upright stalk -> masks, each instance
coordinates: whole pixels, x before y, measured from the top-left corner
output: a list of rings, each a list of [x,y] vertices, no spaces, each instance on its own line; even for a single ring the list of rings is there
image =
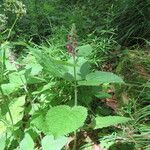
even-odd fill
[[[74,106],[77,106],[78,102],[77,91],[78,93],[77,88],[77,78],[76,65],[76,58],[74,54],[73,58],[74,64]],[[74,139],[73,150],[76,150],[77,140],[77,133],[75,130],[74,135]]]
[[[77,44],[76,37],[77,39],[75,24],[72,24],[72,26],[70,34],[68,34],[67,39],[68,40],[67,43],[66,47],[68,51],[68,53],[70,53],[73,58],[74,68],[74,106],[77,106],[78,104],[78,100],[77,91],[78,93],[77,86],[77,77],[76,62],[77,64],[76,60],[77,56],[76,55],[76,48]],[[77,131],[74,131],[74,139],[73,150],[76,150],[77,144]]]
[[[77,79],[76,66],[76,60],[75,56],[73,56],[74,64],[74,81],[75,79],[74,84],[74,106],[77,106],[78,102],[77,97]]]

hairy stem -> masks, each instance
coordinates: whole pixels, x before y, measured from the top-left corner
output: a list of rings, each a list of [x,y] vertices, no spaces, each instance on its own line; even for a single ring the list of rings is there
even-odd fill
[[[77,78],[76,65],[76,58],[77,57],[73,56],[74,64],[74,81],[75,79],[74,84],[74,106],[77,106],[78,102],[77,91]],[[74,139],[73,150],[76,150],[77,140],[77,133],[75,130],[74,135]]]
[[[73,57],[74,61],[74,81],[75,79],[74,84],[74,106],[77,106],[78,101],[77,100],[77,79],[76,66],[76,60],[75,56]]]

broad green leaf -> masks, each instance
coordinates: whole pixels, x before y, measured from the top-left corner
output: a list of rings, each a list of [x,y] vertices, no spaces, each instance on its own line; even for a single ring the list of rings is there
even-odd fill
[[[29,134],[27,133],[26,133],[23,139],[20,143],[20,145],[19,143],[20,149],[18,150],[34,150],[34,144],[33,140]]]
[[[40,64],[32,63],[31,64],[27,64],[25,68],[28,69],[32,68],[31,69],[31,74],[32,76],[37,75],[41,72],[43,68]]]
[[[2,84],[1,87],[3,91],[4,95],[8,95],[14,92],[19,88],[17,84],[13,83],[10,83],[6,84]]]
[[[0,134],[0,150],[4,150],[5,149],[6,141],[6,134]]]
[[[26,82],[25,76],[24,75],[24,71],[20,71],[22,72],[16,72],[9,74],[9,79],[10,83],[16,84],[16,85],[20,86],[25,84]]]
[[[67,137],[64,137],[64,136],[54,139],[54,137],[50,135],[45,136],[42,140],[42,150],[61,150],[63,147],[67,142]]]
[[[80,57],[77,59],[76,66],[76,76],[77,80],[85,79],[85,77],[90,71],[90,66],[86,59],[82,57]],[[74,68],[69,66],[66,67],[68,71],[67,71],[65,75],[69,78],[73,80],[74,78]],[[69,62],[74,63],[72,62],[74,61],[72,57],[70,60],[69,58]]]
[[[5,132],[7,128],[5,124],[1,121],[0,122],[0,134],[4,133]]]
[[[33,76],[28,76],[27,81],[28,84],[35,84],[39,83],[46,82],[46,80],[39,77]]]
[[[41,88],[38,90],[32,93],[34,94],[38,94],[51,89],[55,84],[55,82],[51,82],[45,85]]]
[[[57,106],[50,109],[47,114],[46,117],[46,122],[49,133],[55,136],[58,136],[65,135],[76,130],[82,126],[83,126],[85,120],[87,116],[87,112],[86,108],[80,106],[72,107],[72,108],[68,106],[62,105],[61,106]]]
[[[23,115],[23,110],[24,110],[23,106],[25,102],[25,97],[27,96],[24,95],[14,100],[14,103],[13,101],[9,108],[11,112],[13,120],[14,125],[15,124],[22,119]],[[10,121],[11,121],[10,118],[9,113],[7,113],[6,116],[7,120]]]
[[[36,49],[29,47],[30,50],[36,59],[38,63],[42,66],[44,70],[48,71],[51,75],[58,77],[62,77],[64,73],[65,71],[66,73],[66,70],[64,66],[56,63],[58,62],[56,61],[51,57],[47,54],[43,52],[39,49]],[[59,62],[60,64],[60,61]]]
[[[131,120],[130,119],[130,118],[118,116],[107,116],[105,117],[97,117],[95,118],[96,122],[96,126],[95,129],[100,128],[102,128],[116,125],[121,123],[125,123]]]
[[[105,92],[101,92],[103,91],[96,93],[95,95],[96,97],[102,99],[109,98],[113,97],[111,95]]]
[[[86,45],[84,45],[76,48],[78,51],[77,55],[80,56],[86,57],[86,56],[90,55],[92,51],[92,47],[88,44]]]
[[[86,80],[84,81],[79,81],[78,84],[81,85],[93,86],[97,86],[104,83],[124,83],[122,79],[118,76],[110,72],[107,72],[98,71],[91,73],[86,76]]]
[[[80,70],[79,74],[83,80],[84,78],[85,80],[86,75],[90,73],[90,68],[91,68],[89,63],[85,60],[84,59],[82,63],[81,61],[80,69],[79,72]]]
[[[35,117],[34,115],[34,119],[33,117],[31,123],[33,125],[41,131],[45,133],[48,133],[48,129],[45,119],[45,115],[47,115],[43,112],[39,112],[38,115],[37,113]]]
[[[17,69],[15,63],[11,63],[7,60],[5,63],[6,69],[10,71],[16,71]]]

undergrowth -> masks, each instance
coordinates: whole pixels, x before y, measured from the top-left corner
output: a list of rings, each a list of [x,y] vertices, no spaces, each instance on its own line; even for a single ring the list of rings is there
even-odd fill
[[[150,110],[149,101],[150,97],[149,88],[150,77],[149,28],[149,20],[148,11],[149,1],[118,1],[112,2],[108,1],[94,1],[88,0],[88,2],[78,0],[76,1],[72,0],[40,1],[33,0],[29,1],[11,0],[5,0],[0,3],[0,81],[0,150],[30,150],[34,149],[41,150],[76,150],[80,149],[84,150],[93,149],[115,150],[122,149],[135,149],[150,150],[150,136],[149,123]]]

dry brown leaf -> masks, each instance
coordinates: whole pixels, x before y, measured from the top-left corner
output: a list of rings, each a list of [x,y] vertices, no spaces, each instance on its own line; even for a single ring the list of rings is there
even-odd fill
[[[114,110],[116,111],[117,107],[118,109],[118,105],[117,101],[111,98],[107,98],[106,101],[106,105],[110,107]]]

